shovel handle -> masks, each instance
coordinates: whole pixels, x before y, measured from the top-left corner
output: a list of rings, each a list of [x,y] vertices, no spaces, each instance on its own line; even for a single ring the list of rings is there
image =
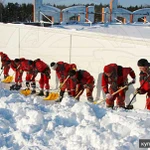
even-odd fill
[[[129,82],[128,84],[118,90],[112,94],[112,96],[116,95],[116,94],[125,89],[130,85],[134,83],[133,82]]]
[[[82,90],[78,91],[80,92],[75,96],[75,99],[79,98],[78,97],[82,92]]]
[[[61,89],[69,78],[70,77],[69,74],[63,82],[60,88]]]
[[[133,82],[129,82],[128,84],[123,87],[119,89],[115,92],[111,95],[113,96],[116,95],[116,94],[125,89],[130,85],[134,83]],[[97,101],[93,102],[96,104],[99,104],[103,102],[104,101],[106,101],[106,99],[104,99],[99,101],[95,102]]]

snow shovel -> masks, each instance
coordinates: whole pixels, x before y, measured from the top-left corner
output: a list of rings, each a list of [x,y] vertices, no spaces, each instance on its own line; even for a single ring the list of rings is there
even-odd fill
[[[1,82],[8,83],[9,83],[13,81],[13,76],[8,76]]]
[[[119,89],[115,92],[111,95],[113,96],[116,95],[116,94],[125,89],[130,85],[134,83],[133,82],[129,82],[128,84],[123,87]],[[92,103],[96,104],[100,104],[104,101],[106,101],[106,99],[104,99],[99,101],[95,101]]]
[[[14,78],[10,79],[11,78],[11,76],[7,76],[2,82],[7,83],[13,82],[12,81],[13,79]],[[0,74],[0,76],[1,76],[4,70],[4,68],[3,68]],[[10,80],[10,82],[8,81]]]
[[[46,100],[57,100],[59,97],[59,93],[57,92],[51,92],[48,96],[43,99]]]
[[[26,89],[20,90],[20,94],[27,96],[31,94],[31,90],[28,88]]]
[[[51,92],[48,96],[43,99],[45,100],[57,100],[59,97],[59,93],[61,89],[66,82],[69,78],[71,76],[68,75],[62,84],[61,87],[60,86],[57,92]]]
[[[9,76],[5,78],[2,82],[7,83],[9,83],[13,81],[13,77],[15,73],[15,72],[11,75],[13,76]],[[16,68],[17,71],[18,69],[20,66],[20,65]]]

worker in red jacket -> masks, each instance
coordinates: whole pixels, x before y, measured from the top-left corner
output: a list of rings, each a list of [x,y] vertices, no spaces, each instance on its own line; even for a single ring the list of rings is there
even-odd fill
[[[21,66],[21,62],[25,60],[25,58],[16,58],[15,60],[11,60],[11,65],[10,66],[15,73],[15,85],[14,83],[11,87],[10,85],[10,90],[20,90],[20,89],[22,86],[22,74],[20,70]]]
[[[132,83],[135,83],[135,77],[136,79],[135,72],[131,69],[133,68],[127,67],[123,67],[118,65],[114,63],[111,64],[109,64],[104,67],[104,71],[102,77],[102,88],[104,92],[106,95],[106,107],[112,107],[113,109],[115,98],[116,100],[116,105],[119,107],[125,107],[125,93],[127,89],[126,90],[122,90],[118,93],[114,95],[111,95],[119,89],[124,86],[128,83],[128,75],[130,75],[133,80]]]
[[[94,77],[88,72],[84,70],[80,70],[74,71],[76,70],[71,70],[69,73],[69,75],[70,77],[73,82],[71,82],[72,86],[71,84],[71,89],[69,90],[73,91],[71,96],[75,97],[78,101],[80,97],[84,91],[85,89],[86,91],[87,100],[90,102],[93,102],[93,95],[92,97],[93,90],[95,86],[94,85]],[[73,90],[74,89],[76,90]]]
[[[69,71],[73,69],[74,70],[78,69],[77,68],[77,67],[74,63],[70,64],[66,62],[60,61],[59,62],[55,63],[57,62],[52,62],[50,65],[52,69],[56,71],[56,75],[60,83],[60,97],[57,101],[57,102],[61,102],[63,98],[66,88],[68,93],[70,96],[70,82],[72,82],[69,77],[68,74],[69,76]]]
[[[4,72],[3,75],[4,73],[4,78],[8,77],[9,76],[10,64],[9,62],[11,61],[7,54],[6,54],[2,52],[0,52],[1,60],[2,65],[1,68],[2,70],[3,68]]]
[[[22,75],[25,70],[26,74],[26,84],[27,88],[30,88],[30,85],[32,87],[32,91],[31,94],[37,93],[36,92],[36,83],[35,79],[37,74],[36,73],[34,64],[32,60],[25,60],[21,61],[20,73],[21,71]]]
[[[145,106],[149,111],[150,109],[150,69],[149,67],[150,65],[147,59],[141,58],[143,59],[138,60],[137,64],[139,68],[140,72],[139,76],[139,80],[141,87],[137,89],[137,92],[140,94],[146,94],[146,106]]]
[[[24,72],[26,72],[26,85],[28,89],[30,86],[30,82],[31,84],[32,90],[31,94],[32,94],[36,93],[36,89],[35,91],[36,86],[35,79],[36,75],[33,70],[35,69],[34,65],[29,62],[33,60],[28,60],[23,58],[21,59],[15,59],[14,61],[16,65],[17,63],[19,67],[17,68],[15,81],[16,83],[20,82],[21,84],[22,80],[22,77]]]
[[[41,75],[41,77],[39,81],[40,87],[41,89],[38,95],[40,96],[44,96],[44,87],[46,90],[45,98],[46,97],[49,95],[50,84],[49,83],[50,75],[51,71],[49,67],[46,63],[39,59],[36,59],[34,62],[35,69],[34,72],[36,73],[40,73]]]

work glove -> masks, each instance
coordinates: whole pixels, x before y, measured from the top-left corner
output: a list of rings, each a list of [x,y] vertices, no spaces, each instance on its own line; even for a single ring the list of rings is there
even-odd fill
[[[33,82],[32,81],[31,86],[34,90],[36,88],[36,84],[37,83]]]
[[[30,86],[29,82],[27,80],[26,82],[26,87],[29,88]]]
[[[111,99],[113,96],[109,93],[106,94],[106,99]]]
[[[135,77],[132,81],[133,85],[136,81],[136,80]]]
[[[84,88],[88,88],[87,84],[84,84],[83,86]]]
[[[62,86],[62,83],[60,83],[59,87],[61,90]]]
[[[2,64],[1,69],[2,71],[4,66]]]
[[[135,92],[136,93],[141,94],[141,92],[140,88],[137,88]]]
[[[60,95],[58,100],[55,102],[61,102],[63,98],[65,91],[63,91],[61,90],[59,94]]]
[[[90,88],[92,86],[89,84],[84,84],[83,87],[86,88]]]

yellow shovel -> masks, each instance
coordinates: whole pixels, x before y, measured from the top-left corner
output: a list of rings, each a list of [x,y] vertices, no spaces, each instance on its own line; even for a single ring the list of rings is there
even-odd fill
[[[46,100],[57,100],[59,97],[59,93],[57,91],[56,93],[52,92],[48,95],[48,96],[43,99]]]
[[[45,100],[57,100],[59,97],[59,92],[60,90],[69,78],[71,76],[68,75],[62,84],[60,88],[59,86],[58,92],[51,92],[48,96],[43,99]]]
[[[20,93],[23,95],[27,96],[31,94],[31,90],[27,88],[27,89],[20,90]]]
[[[13,77],[15,73],[15,71],[12,76],[9,76],[5,78],[2,82],[7,83],[9,83],[13,81]],[[20,66],[19,64],[17,68],[16,69],[17,71]]]
[[[13,81],[13,76],[8,76],[1,82],[8,83],[9,83]]]

